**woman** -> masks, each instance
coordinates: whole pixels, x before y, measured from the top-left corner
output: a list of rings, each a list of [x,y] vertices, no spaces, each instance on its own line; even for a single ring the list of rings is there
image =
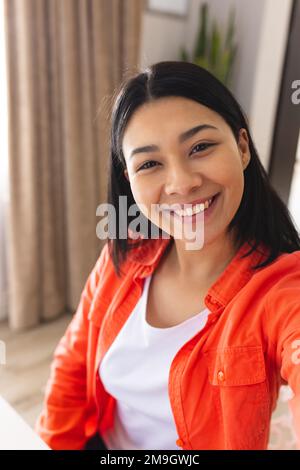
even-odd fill
[[[229,90],[206,70],[187,62],[160,62],[124,82],[114,102],[111,131],[111,151],[108,200],[116,209],[117,235],[124,220],[124,210],[119,208],[120,196],[127,196],[128,207],[137,205],[149,225],[137,234],[132,232],[132,211],[126,220],[128,231],[136,240],[121,236],[107,241],[85,285],[76,314],[55,351],[43,409],[36,423],[37,431],[52,449],[77,449],[92,448],[128,449],[267,449],[271,416],[276,404],[280,384],[289,384],[294,394],[290,402],[295,428],[299,433],[300,366],[300,240],[287,209],[270,184],[256,152],[244,114]],[[191,235],[197,238],[198,244],[190,246]],[[156,227],[159,236],[150,236]]]

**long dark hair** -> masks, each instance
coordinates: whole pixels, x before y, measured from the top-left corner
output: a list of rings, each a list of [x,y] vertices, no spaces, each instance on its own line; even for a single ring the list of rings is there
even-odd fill
[[[164,61],[152,65],[141,72],[124,80],[115,94],[111,115],[111,154],[109,166],[107,202],[115,207],[117,219],[116,224],[117,235],[119,228],[119,196],[127,196],[128,207],[135,203],[129,182],[124,175],[126,164],[122,149],[122,141],[125,128],[131,116],[141,105],[163,97],[178,96],[194,100],[218,113],[229,125],[237,142],[240,128],[245,128],[248,134],[251,158],[247,167],[244,171],[244,190],[240,206],[228,227],[228,232],[234,228],[236,243],[239,248],[246,240],[252,248],[243,256],[249,256],[262,242],[268,249],[268,255],[262,263],[251,267],[254,270],[268,265],[282,253],[290,253],[300,249],[300,239],[288,209],[269,182],[267,174],[260,160],[249,130],[247,117],[230,91],[215,77],[205,69],[192,63],[180,61]],[[133,243],[126,238],[108,239],[109,249],[117,275],[120,276],[120,267],[129,250],[150,242],[151,238],[146,235],[145,239],[141,239]],[[160,227],[159,235],[163,234]],[[128,216],[128,226],[131,220]]]

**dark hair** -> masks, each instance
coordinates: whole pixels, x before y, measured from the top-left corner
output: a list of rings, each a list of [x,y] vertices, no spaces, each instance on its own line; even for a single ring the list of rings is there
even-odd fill
[[[129,182],[124,175],[126,164],[122,149],[122,141],[125,128],[134,112],[143,104],[165,97],[178,96],[194,100],[218,113],[229,125],[238,143],[239,131],[242,127],[247,131],[251,158],[247,167],[244,171],[244,191],[240,205],[234,217],[227,228],[229,233],[235,226],[235,239],[238,247],[247,241],[252,248],[243,256],[249,256],[262,242],[268,249],[268,255],[262,263],[251,268],[256,269],[266,266],[284,252],[290,253],[300,249],[300,239],[288,209],[270,184],[267,173],[261,163],[249,130],[247,118],[241,107],[226,86],[205,69],[193,63],[178,61],[164,61],[152,65],[141,72],[124,80],[120,87],[116,92],[111,115],[111,156],[109,166],[108,194],[107,201],[115,207],[117,218],[116,223],[117,235],[119,228],[119,196],[127,196],[128,207],[135,203]],[[110,253],[117,275],[120,276],[120,265],[124,261],[129,250],[150,242],[151,238],[147,238],[134,242],[130,239],[108,239]],[[160,227],[159,235],[163,234]],[[131,221],[128,216],[128,226]]]

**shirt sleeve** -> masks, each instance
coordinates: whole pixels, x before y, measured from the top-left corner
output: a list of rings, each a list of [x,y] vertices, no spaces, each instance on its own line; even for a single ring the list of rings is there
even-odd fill
[[[296,258],[298,268],[285,275],[270,293],[267,298],[267,302],[266,307],[268,315],[268,328],[271,341],[275,344],[276,356],[276,362],[283,383],[287,383],[293,392],[293,397],[288,401],[288,405],[291,412],[298,450],[300,447],[300,258]]]
[[[97,261],[86,282],[80,297],[79,304],[73,317],[63,336],[60,340],[55,350],[50,368],[50,376],[47,382],[42,411],[35,422],[35,431],[48,445],[52,450],[80,450],[84,448],[86,441],[84,429],[87,399],[86,390],[86,360],[88,329],[88,315],[98,283],[105,268],[108,252],[107,243],[103,248]]]

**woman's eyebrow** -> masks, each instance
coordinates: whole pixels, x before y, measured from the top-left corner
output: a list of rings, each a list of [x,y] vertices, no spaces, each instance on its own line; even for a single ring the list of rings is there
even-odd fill
[[[218,129],[214,126],[209,124],[202,124],[197,126],[196,126],[184,132],[178,136],[178,143],[182,143],[199,132],[206,129]],[[160,150],[159,146],[152,144],[136,148],[132,151],[129,158],[132,158],[135,154],[151,152]]]

